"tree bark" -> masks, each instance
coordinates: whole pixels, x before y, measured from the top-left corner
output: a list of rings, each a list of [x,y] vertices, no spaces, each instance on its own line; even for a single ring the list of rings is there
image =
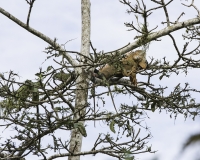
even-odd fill
[[[88,89],[87,75],[84,71],[84,66],[83,66],[75,69],[76,73],[79,75],[76,81],[76,93],[75,108],[75,112],[77,112],[78,113],[74,115],[74,120],[78,119],[82,116],[85,115],[87,104],[88,106],[87,100],[88,92],[87,87]],[[81,54],[83,55],[85,55],[80,57],[81,61],[79,65],[83,65],[86,61],[85,57],[87,57],[89,56],[90,46],[90,0],[81,0],[81,4],[82,24],[82,29],[81,48]],[[72,156],[69,156],[68,160],[80,160],[80,156],[73,156],[73,152],[74,153],[81,152],[82,141],[82,137],[83,138],[81,134],[77,129],[73,129],[71,133],[70,145],[69,150],[72,155]],[[84,121],[80,122],[84,125]]]

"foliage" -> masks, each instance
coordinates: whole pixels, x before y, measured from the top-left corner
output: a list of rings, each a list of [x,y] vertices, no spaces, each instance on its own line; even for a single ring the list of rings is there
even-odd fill
[[[0,95],[2,99],[0,104],[2,112],[0,118],[2,121],[1,126],[6,130],[11,128],[16,132],[12,136],[1,142],[1,152],[6,153],[2,158],[7,158],[12,157],[17,159],[24,158],[28,155],[35,155],[46,160],[55,159],[59,157],[87,155],[94,155],[98,153],[106,154],[119,159],[132,160],[139,154],[148,152],[155,153],[148,144],[148,140],[152,136],[143,122],[147,116],[147,112],[162,111],[167,111],[171,116],[181,114],[186,118],[190,115],[193,119],[200,114],[200,104],[192,97],[193,93],[199,93],[200,91],[192,88],[187,84],[176,84],[173,90],[167,96],[166,92],[167,86],[163,86],[154,83],[153,78],[157,77],[162,81],[164,77],[169,77],[174,74],[178,76],[181,72],[187,74],[189,68],[194,68],[198,69],[200,67],[199,52],[199,45],[191,51],[186,52],[189,44],[188,39],[191,43],[194,41],[199,41],[199,26],[200,20],[195,19],[192,21],[178,22],[180,17],[175,22],[171,22],[168,16],[167,7],[173,0],[165,4],[163,0],[159,1],[151,0],[156,6],[148,10],[144,1],[136,1],[132,4],[126,0],[119,1],[124,4],[129,8],[127,12],[135,15],[136,19],[133,23],[124,23],[129,29],[137,32],[134,43],[108,53],[101,51],[97,51],[90,42],[93,53],[88,57],[81,53],[72,51],[78,57],[73,59],[67,54],[71,52],[61,47],[55,40],[51,40],[33,29],[29,25],[30,15],[34,1],[26,1],[30,6],[29,12],[27,20],[27,25],[13,18],[12,20],[19,24],[30,32],[36,35],[50,44],[45,51],[48,55],[48,60],[52,57],[59,67],[55,68],[51,65],[45,69],[41,69],[36,75],[36,80],[27,80],[24,82],[17,82],[17,74],[11,71],[7,74],[3,72],[0,76]],[[151,41],[156,41],[161,37],[166,35],[165,30],[172,41],[177,53],[177,58],[174,62],[170,62],[165,58],[159,60],[154,57],[150,58],[147,68],[137,69],[137,75],[142,75],[147,78],[135,86],[126,78],[119,79],[113,76],[106,79],[97,78],[94,71],[97,67],[102,67],[114,61],[115,63],[123,58],[124,54],[136,48],[141,47],[147,52]],[[69,133],[73,130],[87,138],[87,126],[82,122],[103,122],[108,125],[108,129],[106,133],[100,132],[90,151],[73,152],[69,151],[70,139],[60,138],[59,133]],[[167,28],[159,32],[156,28],[151,29],[148,25],[148,18],[154,10],[163,9],[165,13]],[[77,108],[75,101],[79,90],[76,88],[81,74],[75,71],[77,67],[81,67],[82,72],[85,76],[85,83],[89,83],[87,88],[80,88],[87,93],[87,105]],[[186,33],[182,36],[187,41],[183,47],[182,52],[178,49],[176,40],[171,34],[177,26],[178,29],[186,28]],[[115,104],[116,98],[122,95],[127,95],[133,100],[129,103],[122,100],[120,104]],[[107,99],[109,96],[116,111],[110,107]],[[48,137],[49,143],[44,145],[41,140]],[[148,131],[144,137],[139,134],[142,130]],[[0,10],[1,14],[8,15],[4,10]],[[193,2],[190,7],[195,8]],[[82,110],[86,110],[85,114],[82,114]],[[142,18],[143,24],[139,23]],[[52,153],[51,150],[60,154]],[[93,104],[90,99],[94,99]],[[12,18],[11,13],[8,17]],[[62,60],[58,61],[61,56]],[[51,153],[50,157],[47,153]],[[73,118],[77,115],[78,118]]]

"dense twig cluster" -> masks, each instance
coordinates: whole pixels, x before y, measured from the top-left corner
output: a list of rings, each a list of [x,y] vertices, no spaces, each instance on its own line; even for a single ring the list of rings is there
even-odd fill
[[[1,159],[21,159],[30,154],[39,156],[46,160],[67,156],[77,156],[102,153],[120,159],[133,159],[135,154],[147,152],[153,153],[151,147],[147,145],[148,139],[152,137],[149,131],[145,137],[140,137],[141,129],[149,129],[142,123],[148,111],[154,112],[156,109],[160,111],[165,110],[176,117],[179,114],[183,114],[185,117],[190,116],[194,117],[200,114],[200,104],[196,102],[192,95],[194,93],[199,93],[199,90],[190,88],[189,84],[186,83],[182,88],[180,83],[176,85],[170,94],[166,95],[167,86],[156,85],[152,81],[153,77],[157,77],[161,80],[165,77],[169,77],[173,74],[177,75],[183,72],[187,74],[189,68],[200,68],[199,51],[199,44],[193,51],[185,52],[190,42],[186,42],[181,52],[178,48],[175,39],[170,33],[181,28],[186,28],[186,34],[182,36],[191,41],[195,40],[199,41],[199,26],[195,26],[200,20],[189,21],[178,24],[179,16],[176,22],[171,22],[168,14],[167,7],[173,0],[168,2],[152,0],[157,6],[148,10],[143,0],[141,1],[136,0],[136,4],[132,5],[130,1],[124,0],[119,1],[129,7],[128,13],[136,15],[136,22],[128,23],[124,24],[131,30],[137,31],[136,42],[127,45],[114,51],[106,53],[102,52],[98,52],[90,42],[93,53],[88,57],[78,52],[72,51],[68,51],[56,42],[56,39],[52,40],[29,26],[31,9],[35,0],[29,1],[26,0],[30,7],[27,19],[27,24],[25,24],[9,14],[9,18],[50,44],[45,51],[48,55],[48,59],[52,58],[59,67],[57,68],[50,66],[45,70],[41,70],[37,73],[35,82],[29,79],[23,83],[17,81],[17,76],[14,72],[4,73],[0,75],[0,82],[1,112],[0,119],[4,121],[0,126],[6,128],[12,128],[16,134],[11,136],[1,143],[0,154]],[[138,82],[138,86],[134,86],[130,81],[125,78],[119,79],[112,77],[108,79],[99,79],[95,77],[94,69],[103,66],[108,63],[111,64],[115,63],[123,58],[124,53],[140,46],[146,51],[151,41],[163,36],[168,35],[171,39],[177,54],[177,58],[172,64],[165,58],[158,60],[153,57],[150,60],[146,69],[137,70],[137,74],[145,76],[147,80],[142,82]],[[74,129],[85,137],[87,136],[87,127],[81,124],[84,121],[103,121],[109,126],[109,130],[116,134],[113,137],[111,133],[99,133],[91,150],[75,153],[69,150],[70,140],[65,138],[59,138],[58,132],[68,132]],[[77,80],[80,76],[75,70],[76,67],[83,67],[82,72],[89,75],[86,80],[89,84],[88,88],[81,89],[89,93],[87,97],[95,99],[94,104],[89,99],[87,105],[77,110],[75,104]],[[162,32],[156,31],[156,27],[152,29],[148,29],[148,18],[155,9],[163,9],[165,14],[167,27],[171,26],[171,29],[165,28]],[[112,112],[104,99],[108,95],[115,100],[114,96],[119,96],[123,94],[127,94],[135,101],[133,105],[125,104],[126,100],[117,105],[117,112]],[[43,144],[41,140],[45,138],[51,139],[48,144]],[[143,23],[140,25],[138,15],[142,15]],[[0,8],[1,13],[8,16],[8,13]],[[52,149],[56,154],[47,155]],[[199,12],[193,1],[190,6],[194,7]],[[79,115],[77,119],[73,119],[74,115]],[[85,109],[85,115],[80,113]],[[120,140],[126,134],[126,139]],[[75,55],[73,58],[68,53]],[[105,90],[109,85],[110,89]],[[106,111],[103,107],[106,106]],[[61,60],[58,58],[62,56]],[[104,89],[99,90],[100,87]]]

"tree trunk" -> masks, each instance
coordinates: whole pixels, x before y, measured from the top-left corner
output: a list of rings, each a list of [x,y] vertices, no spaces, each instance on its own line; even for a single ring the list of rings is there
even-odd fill
[[[76,93],[75,108],[75,112],[79,110],[81,111],[76,114],[74,115],[74,119],[78,119],[80,116],[85,114],[87,105],[88,105],[87,100],[88,92],[87,87],[88,89],[87,75],[84,71],[84,66],[82,67],[75,68],[75,69],[76,72],[79,76],[76,81],[77,85],[76,86]],[[90,44],[90,0],[81,0],[81,4],[82,24],[82,29],[81,48],[81,54],[83,55],[85,55],[80,57],[82,61],[81,61],[79,65],[80,65],[84,64],[85,60],[84,56],[88,57],[89,56]],[[82,140],[82,136],[80,132],[76,129],[73,129],[71,133],[70,145],[69,149],[72,154],[73,155],[73,153],[81,152]],[[68,160],[80,160],[80,156],[73,156],[69,156]],[[84,125],[84,121],[80,122]]]

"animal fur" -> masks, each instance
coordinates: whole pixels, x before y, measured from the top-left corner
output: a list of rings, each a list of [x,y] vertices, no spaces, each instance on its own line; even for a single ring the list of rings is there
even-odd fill
[[[130,77],[130,81],[135,85],[137,85],[137,83],[136,74],[140,67],[144,69],[146,69],[147,66],[146,55],[145,51],[141,50],[137,50],[134,52],[130,52],[124,55],[126,56],[120,60],[119,63],[111,64],[107,64],[102,68],[98,71],[98,78],[100,78],[104,77],[107,79],[111,78],[112,77],[120,77],[118,78],[126,77]]]

